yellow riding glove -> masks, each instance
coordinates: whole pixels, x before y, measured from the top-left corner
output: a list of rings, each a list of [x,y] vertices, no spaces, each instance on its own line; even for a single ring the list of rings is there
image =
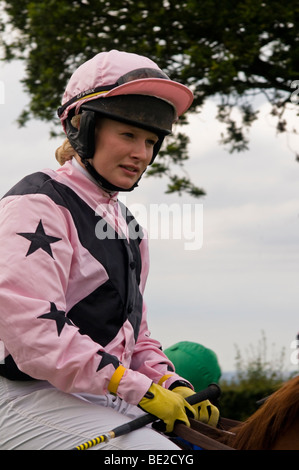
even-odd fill
[[[163,421],[166,425],[166,432],[171,432],[173,429],[175,421],[180,421],[184,423],[190,428],[190,424],[186,413],[195,418],[197,413],[192,406],[187,403],[183,396],[179,394],[164,388],[157,384],[153,383],[145,395],[138,404],[145,411],[152,414]]]
[[[197,404],[193,404],[192,407],[196,410],[197,414],[195,419],[196,419],[206,424],[216,427],[218,423],[219,417],[219,412],[218,408],[211,404],[209,400],[205,400]],[[183,386],[177,386],[172,391],[186,399],[188,397],[196,393],[191,388]]]

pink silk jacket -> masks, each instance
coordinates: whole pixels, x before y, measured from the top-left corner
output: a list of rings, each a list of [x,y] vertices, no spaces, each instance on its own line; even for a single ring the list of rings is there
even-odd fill
[[[159,342],[151,338],[149,333],[143,296],[149,265],[147,239],[134,218],[123,204],[115,197],[109,197],[92,181],[69,161],[56,171],[46,170],[25,177],[2,198],[0,205],[0,340],[4,343],[5,359],[0,366],[0,374],[10,379],[25,380],[45,380],[61,390],[70,393],[89,393],[102,395],[107,393],[110,380],[117,367],[122,364],[126,369],[118,387],[117,394],[129,403],[137,404],[153,382],[158,383],[163,376],[171,375],[162,385],[167,388],[174,382],[181,379],[174,371],[174,366],[163,353]]]

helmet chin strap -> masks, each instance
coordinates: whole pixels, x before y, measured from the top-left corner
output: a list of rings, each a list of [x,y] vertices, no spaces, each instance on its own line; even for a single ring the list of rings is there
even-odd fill
[[[129,192],[133,190],[137,187],[142,175],[140,177],[134,184],[133,186],[127,189],[114,185],[107,180],[97,172],[87,159],[81,158],[81,160],[84,165],[86,169],[97,182],[102,189],[110,193],[113,192],[118,192],[120,191]]]

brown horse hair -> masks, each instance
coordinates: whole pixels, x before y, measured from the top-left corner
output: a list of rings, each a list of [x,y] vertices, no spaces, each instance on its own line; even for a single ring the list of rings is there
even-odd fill
[[[230,430],[235,436],[230,435],[225,443],[237,450],[269,450],[273,448],[278,437],[285,433],[289,427],[293,424],[294,420],[298,419],[299,407],[299,375],[285,383],[282,387],[272,394],[256,412],[244,422]]]

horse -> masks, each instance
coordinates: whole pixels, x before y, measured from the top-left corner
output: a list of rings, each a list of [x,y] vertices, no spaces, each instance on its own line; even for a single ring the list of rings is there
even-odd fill
[[[208,450],[299,450],[299,375],[284,384],[275,392],[267,398],[256,412],[243,422],[220,418],[217,429],[196,421],[192,420],[191,428],[181,425],[176,429],[180,436],[203,449]]]
[[[231,434],[225,437],[226,444],[230,445],[234,448],[240,450],[299,450],[299,375],[286,383],[269,397],[265,401],[255,413],[245,421],[230,429]]]

